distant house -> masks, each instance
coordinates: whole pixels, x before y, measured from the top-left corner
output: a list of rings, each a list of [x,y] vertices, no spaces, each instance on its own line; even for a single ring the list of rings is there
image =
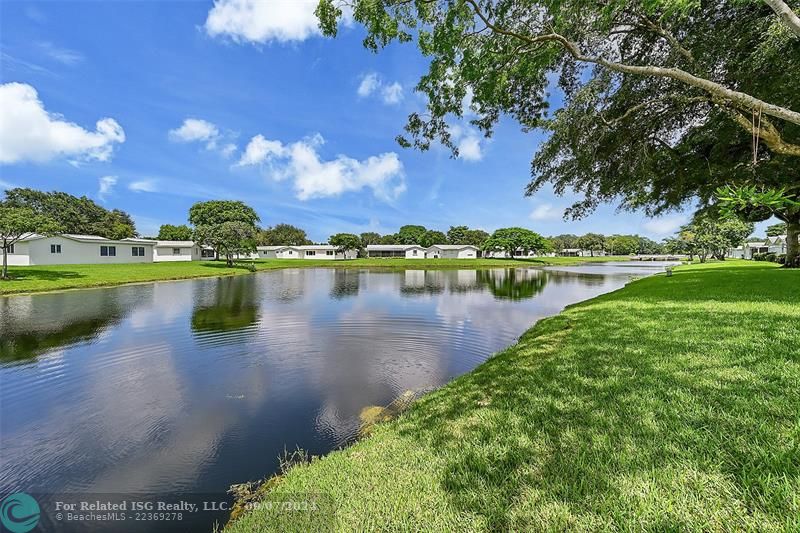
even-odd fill
[[[605,251],[599,250],[594,250],[594,251],[577,248],[567,248],[561,250],[557,255],[568,257],[602,257],[607,255]]]
[[[325,260],[348,259],[356,258],[357,254],[357,250],[349,250],[345,253],[337,252],[336,246],[330,245],[302,245],[298,246],[257,246],[257,257],[263,259],[321,259]]]
[[[767,237],[764,241],[754,242],[747,242],[742,246],[729,250],[729,256],[736,258],[752,259],[755,254],[768,253],[774,253],[777,255],[786,254],[786,235],[778,235],[780,236]]]
[[[202,259],[202,253],[204,249],[193,241],[166,241],[158,240],[154,246],[153,259],[154,262],[196,261]],[[214,257],[212,249],[210,258]]]
[[[49,237],[31,233],[17,241],[9,251],[8,264],[14,266],[76,264],[153,263],[153,254],[156,241],[144,239],[132,238],[114,240],[92,235],[62,234]]]
[[[417,245],[368,245],[367,248],[368,257],[373,258],[398,258],[423,259],[427,257],[427,251],[424,247]]]
[[[426,250],[428,258],[442,258],[465,259],[473,259],[481,257],[481,252],[478,247],[471,245],[454,245],[443,244],[439,245],[432,245]]]

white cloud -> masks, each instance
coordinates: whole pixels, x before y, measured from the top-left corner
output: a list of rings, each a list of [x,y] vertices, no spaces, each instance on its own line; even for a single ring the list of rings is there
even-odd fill
[[[235,152],[237,148],[236,144],[229,142],[223,144],[223,139],[232,137],[232,133],[222,134],[216,125],[206,120],[195,118],[186,118],[181,126],[175,129],[169,130],[168,136],[171,141],[181,143],[189,143],[198,142],[205,143],[206,150],[218,150],[225,158],[229,157]]]
[[[211,37],[227,36],[237,42],[265,43],[269,41],[287,42],[294,41],[302,41],[311,36],[319,35],[318,20],[314,13],[319,0],[215,0],[214,5],[209,12],[205,24],[205,30]]]
[[[377,74],[373,73],[365,75],[362,78],[357,91],[358,96],[363,98],[369,96],[379,87],[380,83]]]
[[[48,41],[37,42],[36,45],[41,53],[50,58],[65,65],[70,66],[76,65],[84,60],[84,56],[77,51],[66,48],[59,47]]]
[[[480,142],[480,139],[477,135],[471,134],[462,138],[458,143],[459,156],[468,161],[479,161],[483,158],[482,149]]]
[[[361,161],[342,155],[327,161],[321,160],[317,150],[324,142],[323,138],[318,134],[312,137],[290,144],[265,139],[262,135],[253,136],[237,166],[264,165],[268,166],[274,179],[291,179],[298,199],[302,200],[340,195],[345,192],[356,191],[369,188],[377,198],[388,201],[396,198],[406,190],[403,166],[396,153],[391,152],[373,156]]]
[[[128,187],[130,191],[137,192],[157,192],[157,186],[155,180],[149,179],[145,179],[130,183]]]
[[[397,82],[390,83],[384,82],[379,74],[373,72],[361,76],[361,80],[357,89],[357,95],[361,98],[365,98],[375,94],[379,94],[384,103],[391,105],[399,103],[403,98],[403,89],[401,84]]]
[[[219,136],[219,129],[212,123],[201,119],[191,118],[187,118],[180,127],[169,131],[169,139],[175,142],[193,142],[200,141],[214,143]]]
[[[112,118],[103,118],[97,121],[95,132],[89,131],[74,123],[65,121],[60,115],[50,113],[45,110],[36,90],[30,85],[15,82],[0,85],[0,163],[14,163],[22,161],[45,162],[60,156],[72,157],[76,160],[88,160],[107,161],[112,158],[114,143],[121,143],[125,141],[125,133],[121,126]]]
[[[117,176],[104,176],[99,179],[98,197],[103,200],[111,193],[118,180]]]
[[[398,103],[402,100],[403,96],[403,92],[402,87],[397,81],[387,86],[384,86],[382,90],[382,96],[384,103],[390,104],[394,104]]]
[[[541,204],[532,211],[529,216],[531,219],[536,221],[555,220],[560,219],[562,215],[560,210],[551,204]]]
[[[678,230],[683,225],[687,223],[689,219],[688,215],[678,215],[674,216],[649,219],[641,225],[647,231],[656,235],[666,235],[671,234]]]

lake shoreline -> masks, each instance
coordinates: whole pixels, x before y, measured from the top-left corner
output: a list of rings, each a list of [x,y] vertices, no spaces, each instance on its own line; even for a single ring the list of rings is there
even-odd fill
[[[319,260],[257,260],[243,262],[228,268],[223,261],[182,262],[168,263],[98,265],[57,265],[22,267],[13,267],[10,271],[12,280],[0,280],[0,297],[35,294],[41,294],[158,282],[166,282],[245,275],[271,270],[293,268],[362,268],[398,270],[484,269],[518,267],[571,266],[587,263],[617,262],[630,260],[630,256],[608,256],[604,257],[555,257],[527,259],[360,259],[335,261]],[[255,265],[257,270],[251,271],[247,265]]]
[[[800,321],[800,272],[742,260],[678,267],[672,277],[654,276],[634,281],[617,290],[568,307],[558,315],[538,321],[513,344],[463,376],[420,398],[399,419],[377,425],[368,437],[310,463],[292,467],[266,494],[323,494],[332,503],[319,514],[271,512],[269,506],[248,512],[224,527],[232,533],[331,526],[336,530],[434,529],[445,530],[589,529],[622,528],[633,523],[654,528],[704,523],[710,529],[800,527],[794,494],[800,489],[800,476],[779,458],[789,455],[800,403],[790,385],[800,379],[800,330],[792,326]]]

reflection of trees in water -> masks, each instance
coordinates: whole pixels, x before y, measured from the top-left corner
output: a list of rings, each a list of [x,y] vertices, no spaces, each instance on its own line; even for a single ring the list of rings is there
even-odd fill
[[[577,281],[583,286],[590,287],[603,285],[608,279],[605,275],[599,274],[592,274],[569,272],[554,270],[547,271],[548,279],[548,283],[555,285],[568,284],[573,284]]]
[[[112,289],[89,290],[55,294],[49,294],[0,298],[0,362],[19,361],[37,356],[48,350],[94,339],[107,328],[117,325],[139,302],[152,297],[152,287],[137,286]]]
[[[495,298],[512,300],[516,301],[531,298],[543,291],[548,281],[548,273],[542,270],[532,269],[494,269],[490,270],[478,270],[478,281],[486,286]]]
[[[359,293],[360,273],[357,269],[334,269],[333,283],[330,292],[331,298],[338,299],[346,298],[351,296],[355,296]]]
[[[460,293],[479,292],[487,289],[498,299],[520,300],[533,297],[544,289],[548,279],[548,274],[542,270],[534,269],[493,269],[489,270],[407,270],[402,273],[400,293],[407,296],[438,294],[442,293],[446,290],[451,293]]]
[[[258,316],[259,308],[256,290],[256,276],[234,276],[215,279],[209,283],[197,284],[191,323],[192,331],[197,332],[220,332],[236,330],[246,328],[256,323]],[[208,286],[213,283],[212,287]]]

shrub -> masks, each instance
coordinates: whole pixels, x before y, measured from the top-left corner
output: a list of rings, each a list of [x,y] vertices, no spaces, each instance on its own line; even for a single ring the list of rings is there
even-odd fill
[[[764,255],[764,260],[767,261],[772,262],[776,262],[777,260],[777,254],[770,252],[765,254]]]

